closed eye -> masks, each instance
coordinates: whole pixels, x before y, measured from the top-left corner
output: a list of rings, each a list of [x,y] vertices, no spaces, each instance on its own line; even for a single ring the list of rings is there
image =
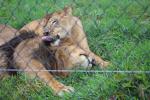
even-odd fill
[[[58,22],[58,20],[54,20],[53,22],[52,20],[52,25],[59,23]]]

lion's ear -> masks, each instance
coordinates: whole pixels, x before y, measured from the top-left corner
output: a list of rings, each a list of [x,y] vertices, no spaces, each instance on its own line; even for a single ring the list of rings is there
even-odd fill
[[[72,15],[72,7],[64,7],[64,9],[63,9],[65,13],[65,15]]]

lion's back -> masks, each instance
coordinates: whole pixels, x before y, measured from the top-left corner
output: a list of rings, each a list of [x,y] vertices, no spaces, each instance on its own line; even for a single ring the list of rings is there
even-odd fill
[[[17,30],[10,26],[0,24],[0,45],[2,45],[14,38],[16,35],[17,37]]]

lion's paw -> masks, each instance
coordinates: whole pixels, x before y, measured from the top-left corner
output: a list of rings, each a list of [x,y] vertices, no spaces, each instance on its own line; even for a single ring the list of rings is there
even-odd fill
[[[56,93],[57,95],[62,97],[63,96],[67,93],[69,93],[69,94],[74,92],[74,88],[70,86],[65,86],[62,88]]]
[[[99,64],[103,67],[102,68],[108,67],[106,66],[110,65],[110,62],[104,61]]]

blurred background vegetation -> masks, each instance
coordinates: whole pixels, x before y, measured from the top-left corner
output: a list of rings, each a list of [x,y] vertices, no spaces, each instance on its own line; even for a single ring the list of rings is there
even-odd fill
[[[150,4],[149,0],[0,0],[0,24],[7,24],[19,29],[26,24],[33,20],[37,19],[42,18],[45,14],[50,13],[57,11],[61,9],[65,6],[69,5],[73,7],[73,15],[77,16],[81,19],[83,23],[84,29],[87,35],[89,44],[92,51],[101,56],[113,64],[105,70],[119,70],[128,71],[126,70],[135,71],[133,70],[150,71]],[[36,79],[32,80],[28,79],[25,75],[4,78],[0,82],[0,100],[14,100],[19,99],[42,100],[40,99],[57,100],[61,99],[68,100],[93,100],[112,100],[116,99],[121,100],[126,100],[130,99],[135,100],[139,99],[148,100],[150,97],[150,74],[140,73],[141,74],[131,73],[133,74],[125,73],[79,73],[75,72],[69,77],[64,79],[58,78],[59,80],[67,85],[73,86],[76,90],[75,94],[67,95],[63,98],[57,97],[52,94],[51,89]],[[95,69],[98,70],[103,70],[101,69]]]

